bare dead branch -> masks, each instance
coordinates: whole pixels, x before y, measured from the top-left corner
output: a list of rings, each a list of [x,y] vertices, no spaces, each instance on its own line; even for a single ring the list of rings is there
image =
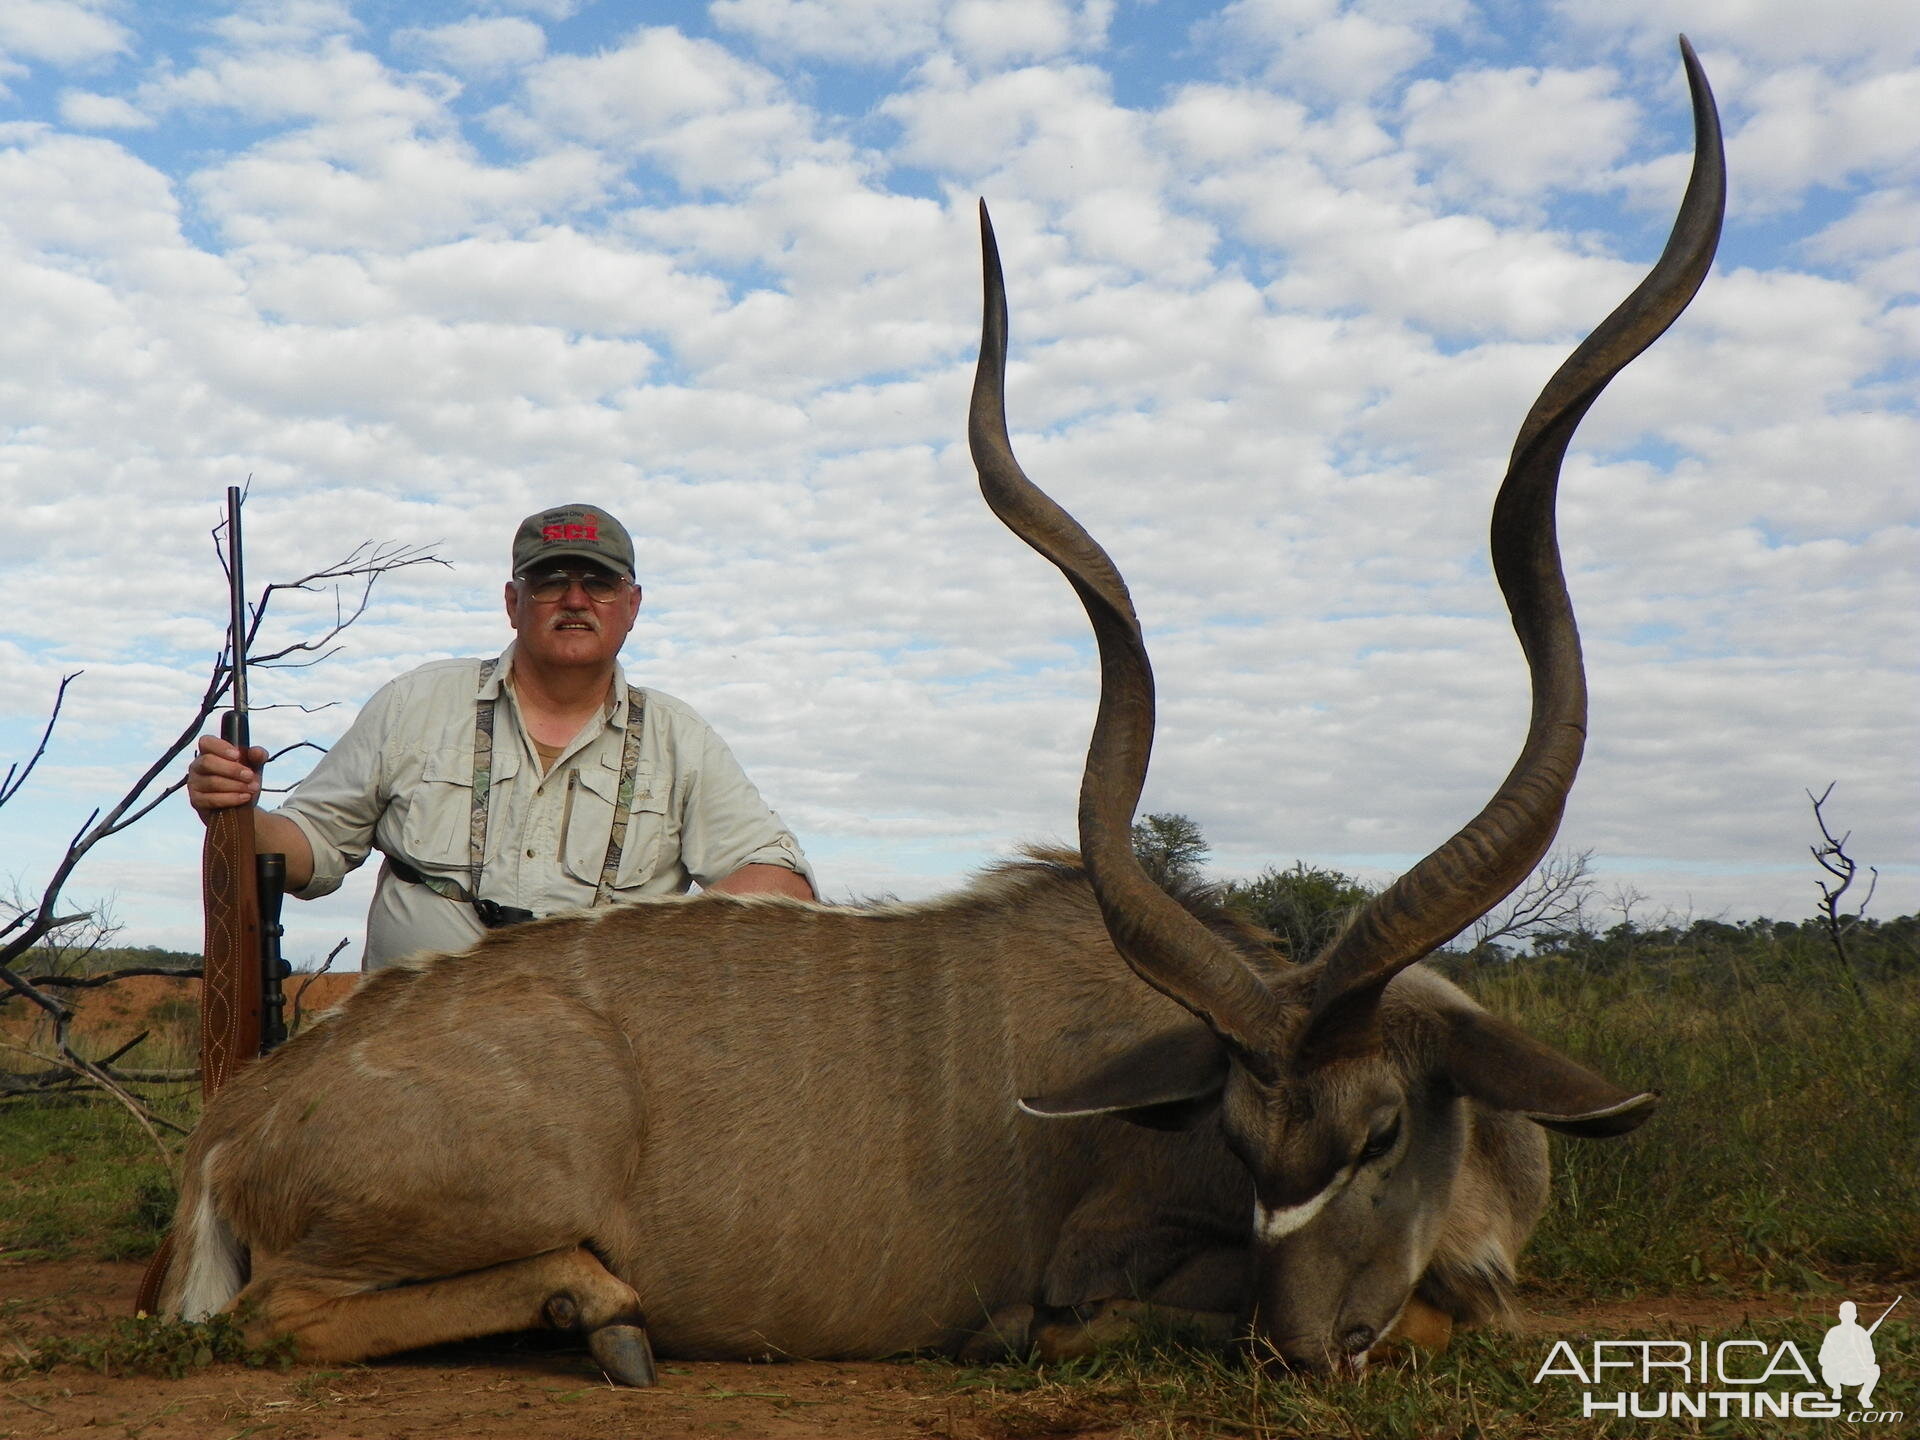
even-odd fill
[[[109,1095],[127,1109],[149,1138],[162,1162],[172,1172],[175,1165],[175,1155],[161,1138],[157,1126],[183,1136],[189,1132],[185,1127],[156,1113],[124,1087],[126,1082],[102,1065],[78,1054],[72,1047],[63,1021],[56,1026],[57,1050],[48,1053],[12,1042],[0,1042],[1,1047],[31,1056],[55,1072],[66,1071],[77,1081],[83,1081]]]
[[[1543,931],[1562,931],[1579,928],[1597,885],[1591,871],[1592,849],[1576,851],[1558,850],[1551,853],[1504,903],[1473,924],[1471,948],[1476,950],[1504,938],[1517,938]]]
[[[342,937],[329,952],[318,969],[308,973],[294,994],[288,1029],[289,1034],[296,1033],[301,1025],[304,995],[312,981],[330,970],[334,961],[345,949],[349,943],[349,937]]]
[[[230,665],[223,659],[216,661],[192,718],[112,808],[91,814],[72,840],[26,925],[8,927],[22,931],[0,946],[0,970],[9,966],[48,933],[50,913],[75,867],[95,845],[142,819],[185,783],[177,779],[155,794],[148,793],[158,779],[195,742],[231,685]],[[446,564],[421,546],[360,542],[342,560],[291,582],[268,584],[248,621],[249,647],[263,624],[273,593],[279,590],[316,590],[326,583],[357,578],[363,582],[351,612],[342,609],[337,600],[334,625],[323,635],[261,656],[256,664],[303,651],[319,651],[364,613],[371,589],[381,575],[418,564]],[[224,572],[228,561],[218,542],[224,522],[212,532]]]
[[[29,984],[41,987],[76,989],[94,988],[130,978],[145,977],[196,979],[203,976],[203,967],[153,967],[131,967],[87,975],[38,975],[21,977]]]
[[[101,1090],[128,1108],[170,1165],[172,1160],[157,1130],[181,1128],[151,1111],[125,1088],[130,1083],[171,1083],[197,1072],[123,1072],[79,1054],[70,1042],[75,1007],[49,991],[88,989],[137,975],[196,976],[199,967],[129,967],[96,976],[20,975],[13,966],[59,929],[90,917],[57,914],[61,893],[77,866],[96,845],[141,820],[185,784],[183,777],[162,785],[160,778],[194,743],[233,684],[232,665],[224,655],[214,660],[205,686],[189,720],[113,805],[92,811],[75,833],[36,902],[15,901],[0,933],[0,1003],[17,997],[40,1009],[53,1026],[53,1052],[36,1055],[46,1068],[37,1076],[8,1078],[0,1095],[84,1085]],[[255,663],[285,666],[312,666],[336,651],[335,638],[364,614],[374,585],[382,574],[420,564],[446,564],[425,547],[369,542],[356,545],[342,560],[292,581],[267,584],[244,622],[252,651],[276,591],[334,589],[334,622],[322,633],[256,656]],[[19,792],[46,749],[74,673],[62,680],[38,748],[24,765],[10,765],[0,780],[0,804]],[[210,533],[223,574],[231,575],[230,557],[222,543],[225,520]],[[277,757],[297,748],[321,748],[303,740],[274,753]],[[359,581],[350,603],[343,594],[344,585]],[[82,956],[102,942],[98,935]],[[324,707],[299,706],[305,714]]]
[[[47,924],[50,933],[79,923],[92,917],[90,912],[82,912],[71,915],[56,917]],[[26,923],[33,911],[23,909],[4,925],[0,927],[0,935],[4,935]]]
[[[22,768],[17,762],[9,764],[5,776],[0,778],[0,806],[4,806],[24,785],[44,754],[51,735],[57,723],[68,687],[85,672],[75,671],[62,677],[45,726],[35,750]]]
[[[1835,838],[1824,813],[1824,807],[1838,782],[1830,782],[1818,797],[1806,791],[1823,843],[1810,847],[1810,852],[1818,865],[1839,883],[1815,880],[1821,899],[1818,909],[1840,971],[1857,999],[1864,1005],[1866,999],[1846,947],[1846,937],[1860,922],[1877,886],[1877,867],[1868,866],[1869,878],[1866,892],[1851,915],[1842,912],[1843,899],[1856,880],[1859,866],[1844,850],[1851,837],[1850,831]]]
[[[274,592],[284,590],[314,592],[331,582],[335,587],[336,612],[333,624],[323,635],[251,657],[250,664],[271,668],[286,668],[286,657],[301,653],[312,654],[323,650],[365,612],[374,584],[384,574],[422,564],[447,565],[424,546],[404,546],[386,543],[361,542],[340,562],[291,582],[275,582],[264,588],[249,628],[249,651]],[[350,611],[343,608],[338,582],[357,578],[363,582]],[[316,654],[315,659],[299,663],[312,664],[325,656]]]
[[[27,1072],[0,1071],[0,1101],[23,1100],[91,1091],[95,1088],[89,1079],[78,1076],[69,1068],[54,1066],[39,1071]],[[124,1069],[113,1067],[106,1072],[121,1085],[176,1085],[198,1082],[198,1068],[170,1069]]]

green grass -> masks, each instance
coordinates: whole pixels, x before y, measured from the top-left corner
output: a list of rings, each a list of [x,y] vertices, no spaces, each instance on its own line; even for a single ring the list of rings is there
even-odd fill
[[[0,1254],[10,1258],[137,1260],[151,1255],[171,1217],[175,1185],[143,1129],[114,1101],[88,1099],[52,1105],[11,1104],[0,1108],[0,1173],[8,1178],[0,1190]],[[161,1102],[179,1123],[189,1123],[187,1101]]]
[[[1474,987],[1489,1005],[1622,1084],[1661,1089],[1664,1104],[1640,1130],[1620,1141],[1555,1140],[1554,1197],[1525,1262],[1534,1281],[1556,1291],[1586,1295],[1721,1286],[1742,1291],[1815,1291],[1859,1275],[1915,1277],[1920,1264],[1920,975],[1866,982],[1863,997],[1833,982],[1830,971],[1756,982],[1742,968],[1543,976],[1522,965],[1506,976],[1479,977]]]

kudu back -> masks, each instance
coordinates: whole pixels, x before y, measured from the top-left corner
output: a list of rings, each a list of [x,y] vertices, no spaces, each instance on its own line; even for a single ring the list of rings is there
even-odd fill
[[[1060,567],[1084,602],[1099,643],[1103,687],[1080,802],[1081,855],[1033,853],[935,902],[850,908],[711,895],[553,917],[372,976],[339,1010],[240,1075],[211,1102],[190,1144],[162,1310],[189,1318],[237,1307],[255,1336],[293,1335],[310,1358],[339,1361],[541,1324],[581,1332],[607,1373],[630,1384],[652,1379],[652,1344],[684,1357],[873,1356],[932,1346],[982,1353],[1068,1343],[1079,1322],[1144,1302],[1245,1320],[1265,1352],[1302,1367],[1355,1370],[1386,1334],[1497,1315],[1548,1189],[1544,1125],[1584,1137],[1621,1134],[1647,1117],[1655,1096],[1614,1086],[1478,1007],[1418,962],[1500,901],[1548,849],[1577,766],[1585,732],[1584,677],[1553,526],[1558,467],[1576,424],[1606,383],[1676,318],[1704,278],[1718,233],[1724,185],[1717,121],[1698,63],[1682,41],[1695,110],[1696,164],[1669,246],[1650,276],[1556,373],[1523,425],[1493,513],[1493,560],[1530,668],[1533,712],[1519,760],[1480,815],[1371,902],[1320,957],[1289,964],[1246,928],[1165,894],[1139,870],[1129,840],[1154,728],[1152,679],[1129,595],[1106,554],[1019,471],[1004,422],[1005,299],[997,252],[982,208],[987,296],[969,434],[985,497],[1010,528]]]

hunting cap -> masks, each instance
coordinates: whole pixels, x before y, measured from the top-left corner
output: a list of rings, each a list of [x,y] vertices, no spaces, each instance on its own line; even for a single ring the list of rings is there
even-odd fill
[[[636,574],[633,544],[626,528],[603,507],[585,504],[565,504],[533,514],[520,523],[512,545],[512,575],[522,575],[564,559],[587,560],[628,576]]]

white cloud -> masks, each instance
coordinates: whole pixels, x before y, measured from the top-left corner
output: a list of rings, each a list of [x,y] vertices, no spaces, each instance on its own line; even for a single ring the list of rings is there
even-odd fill
[[[740,60],[719,45],[687,36],[670,27],[638,29],[621,47],[589,56],[554,55],[529,76],[526,85],[530,108],[538,120],[581,139],[623,148],[643,143],[678,124],[752,108],[763,108],[778,99],[778,80],[759,66]]]
[[[971,65],[987,68],[1046,59],[1103,45],[1112,16],[1114,0],[715,0],[710,13],[716,26],[750,37],[763,54],[789,59],[802,56],[868,64],[896,63],[931,53],[944,42]]]
[[[1432,47],[1431,28],[1461,22],[1466,6],[1446,0],[1424,6],[1365,5],[1342,6],[1338,0],[1235,0],[1204,27],[1239,66],[1264,60],[1264,79],[1290,91],[1337,102],[1361,101],[1381,91],[1426,57]]]
[[[1525,69],[1460,71],[1444,80],[1418,80],[1408,87],[1404,99],[1405,137],[1443,184],[1443,193],[1460,193],[1465,183],[1504,195],[1535,195],[1552,189],[1594,189],[1627,148],[1637,118],[1634,103],[1619,94],[1618,77],[1604,68],[1579,71]]]
[[[491,76],[502,74],[539,60],[546,52],[546,32],[535,23],[512,17],[473,18],[443,26],[396,31],[395,44],[424,53],[462,75]]]
[[[557,135],[626,155],[643,155],[661,165],[688,191],[731,190],[772,178],[784,165],[833,149],[815,138],[810,117],[784,94],[777,77],[712,42],[691,38],[671,28],[639,29],[622,47],[588,56],[556,55],[531,70],[525,83],[525,111],[498,110],[491,120],[502,133],[525,145],[539,146]]]
[[[880,108],[903,127],[898,154],[908,163],[948,173],[1002,205],[1017,197],[1072,217],[1068,227],[1083,237],[1100,236],[1109,257],[1133,249],[1097,218],[1128,209],[1137,217],[1156,207],[1154,198],[1170,176],[1166,158],[1150,143],[1151,127],[1143,116],[1114,102],[1103,73],[1089,66],[1032,67],[976,79],[951,61],[935,60],[920,69],[916,88],[895,94]],[[1162,237],[1181,237],[1160,258],[1191,268],[1209,232],[1188,221],[1161,216],[1152,223]]]
[[[1920,180],[1909,132],[1911,118],[1920,108],[1920,67],[1848,82],[1801,65],[1757,79],[1747,99],[1753,116],[1728,136],[1731,151],[1752,158],[1742,176],[1749,193],[1760,192],[1760,198],[1795,196],[1813,186],[1838,186],[1860,173]]]
[[[609,178],[605,161],[585,150],[561,149],[514,166],[488,166],[457,142],[395,136],[389,143],[369,143],[366,135],[304,134],[265,144],[194,177],[194,187],[225,233],[240,245],[288,244],[315,249],[355,248],[388,249],[445,242],[491,225],[525,225],[545,213],[567,210],[600,198]]]
[[[66,91],[60,97],[59,106],[61,119],[69,126],[85,130],[128,129],[148,129],[156,123],[151,117],[123,98],[81,91]]]
[[[207,62],[180,72],[166,74],[140,87],[139,100],[146,109],[227,110],[258,123],[313,118],[344,122],[384,120],[410,124],[431,123],[441,115],[440,99],[424,82],[403,82],[344,35],[328,34],[312,49],[284,50],[256,47],[210,57]]]
[[[1225,164],[1250,161],[1272,152],[1288,149],[1300,143],[1306,131],[1307,111],[1299,102],[1283,96],[1220,85],[1197,85],[1180,88],[1169,104],[1154,117],[1156,127],[1185,163],[1210,169]]]
[[[681,272],[664,256],[621,248],[564,227],[509,240],[468,239],[376,260],[369,277],[402,313],[425,313],[446,321],[498,320],[584,334],[678,333],[707,319],[726,304],[726,288],[709,276]]]
[[[493,0],[489,8],[531,14],[553,21],[562,21],[573,17],[582,7],[582,0]]]
[[[1684,27],[1697,47],[1729,48],[1772,67],[1811,61],[1878,67],[1902,65],[1920,55],[1920,32],[1906,6],[1870,0],[1813,7],[1794,0],[1695,0],[1684,13]],[[1674,32],[1681,18],[1667,0],[1554,0],[1557,14],[1586,33],[1611,36],[1627,32],[1641,45],[1670,55]]]
[[[351,0],[241,0],[232,10],[209,21],[208,29],[222,42],[240,49],[268,50],[278,47],[301,47],[326,37],[359,33],[361,28],[353,13]]]
[[[957,0],[945,18],[945,32],[958,52],[976,66],[998,66],[1013,62],[1048,60],[1078,50],[1101,45],[1114,8],[1110,0]]]
[[[124,27],[100,13],[102,6],[65,0],[10,0],[0,8],[0,56],[70,67],[96,62],[127,52],[131,38]]]
[[[1598,281],[1624,295],[1626,268],[1573,253],[1563,241],[1549,234],[1512,229],[1470,214],[1431,214],[1392,195],[1338,185],[1316,167],[1297,161],[1209,179],[1197,189],[1203,199],[1239,210],[1232,216],[1244,238],[1288,252],[1294,262],[1272,288],[1277,302],[1316,311],[1360,305],[1446,334],[1535,338],[1565,333],[1592,313],[1578,292]]]
[[[1807,251],[1818,258],[1831,261],[1847,261],[1884,255],[1913,246],[1916,236],[1920,236],[1920,193],[1882,191],[1865,195],[1848,214],[1823,229],[1807,241]]]
[[[894,62],[928,50],[938,39],[942,0],[714,0],[709,11],[715,25],[750,37],[763,52],[870,63]]]
[[[167,177],[107,139],[37,129],[21,136],[18,143],[8,144],[0,137],[0,192],[8,197],[0,225],[26,253],[41,251],[108,262],[133,250],[182,245],[178,228],[178,207]]]

